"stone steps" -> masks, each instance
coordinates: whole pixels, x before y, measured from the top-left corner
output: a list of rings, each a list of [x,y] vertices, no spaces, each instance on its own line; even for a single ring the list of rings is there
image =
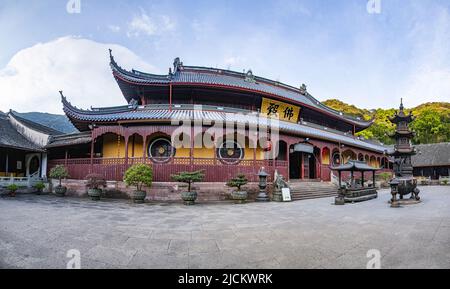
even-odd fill
[[[300,182],[296,181],[294,182],[290,182],[289,184],[291,191],[291,197],[293,201],[299,200],[320,198],[337,196],[337,187],[330,182],[304,181]]]

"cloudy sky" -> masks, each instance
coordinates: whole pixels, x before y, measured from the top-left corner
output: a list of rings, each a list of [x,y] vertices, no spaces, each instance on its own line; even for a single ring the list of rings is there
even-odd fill
[[[108,48],[112,48],[117,61],[123,68],[134,68],[154,73],[167,73],[175,57],[179,56],[185,64],[226,68],[239,71],[250,68],[256,75],[280,81],[295,86],[305,83],[312,94],[320,100],[336,98],[361,107],[369,108],[397,106],[400,98],[404,98],[407,107],[430,101],[450,101],[450,0],[335,0],[277,0],[165,1],[27,0],[0,0],[0,110],[35,111],[62,113],[58,90],[62,90],[74,105],[81,107],[123,105],[124,100],[109,68]],[[367,1],[379,1],[381,9],[367,10]],[[80,7],[76,3],[67,11],[67,2],[80,2]]]

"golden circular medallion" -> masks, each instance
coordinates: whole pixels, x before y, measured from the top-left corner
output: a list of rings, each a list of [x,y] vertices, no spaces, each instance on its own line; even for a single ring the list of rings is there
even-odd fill
[[[161,155],[163,155],[165,152],[166,151],[164,147],[163,146],[159,146],[161,147],[158,147],[158,153]]]

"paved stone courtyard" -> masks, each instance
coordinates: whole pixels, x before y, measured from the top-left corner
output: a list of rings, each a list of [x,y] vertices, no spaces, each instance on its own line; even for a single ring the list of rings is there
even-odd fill
[[[376,249],[381,252],[381,268],[450,268],[450,187],[421,187],[423,202],[418,205],[395,209],[390,208],[387,202],[390,196],[386,190],[381,191],[378,199],[362,203],[334,206],[332,198],[301,201],[289,203],[253,203],[238,205],[225,203],[213,204],[201,204],[189,207],[178,204],[155,204],[135,205],[125,200],[106,200],[95,202],[88,199],[60,198],[48,196],[21,195],[14,198],[0,197],[0,268],[66,268],[68,250],[76,249],[81,252],[81,268],[365,268],[369,259],[366,255],[368,250]]]

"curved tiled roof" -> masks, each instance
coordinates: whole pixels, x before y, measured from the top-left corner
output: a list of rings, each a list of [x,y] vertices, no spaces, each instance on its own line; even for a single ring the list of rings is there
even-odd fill
[[[91,133],[89,132],[78,132],[80,133],[64,134],[65,135],[52,136],[49,142],[50,143],[46,145],[46,148],[51,148],[67,146],[83,144],[90,143],[92,139],[91,137]]]
[[[62,132],[54,129],[43,125],[32,121],[22,117],[16,112],[12,110],[10,110],[9,114],[13,116],[13,118],[14,118],[23,124],[32,129],[48,135],[60,135],[65,134]]]
[[[166,75],[157,75],[134,70],[129,71],[122,68],[118,65],[110,53],[110,63],[114,76],[123,92],[127,89],[127,84],[146,85],[196,85],[222,87],[233,89],[237,89],[264,94],[268,96],[290,101],[322,112],[341,120],[363,128],[370,126],[374,121],[366,121],[345,115],[324,105],[307,92],[305,86],[299,89],[282,83],[253,75],[250,71],[243,73],[227,70],[194,66],[184,66],[178,57],[175,59],[173,72],[171,71]],[[131,100],[124,94],[128,102]]]
[[[443,142],[445,143],[427,144],[415,145],[416,154],[412,156],[411,160],[414,167],[440,166],[450,166],[450,142]]]
[[[152,108],[147,106],[135,107],[123,107],[119,110],[116,108],[109,108],[93,110],[81,110],[71,105],[62,94],[63,110],[75,126],[81,130],[88,130],[87,126],[92,123],[117,123],[129,121],[169,122],[173,120],[200,119],[211,121],[233,122],[249,124],[256,124],[256,121],[269,123],[269,119],[262,117],[256,118],[257,114],[241,114],[217,110],[204,110],[198,111],[190,109],[176,108],[170,110],[166,108]],[[337,142],[378,152],[384,152],[385,148],[384,146],[364,141],[357,138],[329,130],[321,129],[303,124],[299,124],[282,121],[279,121],[280,131],[293,134]]]
[[[4,147],[22,150],[33,151],[43,151],[40,147],[30,141],[17,131],[11,123],[8,116],[4,114],[0,114],[0,147]]]

